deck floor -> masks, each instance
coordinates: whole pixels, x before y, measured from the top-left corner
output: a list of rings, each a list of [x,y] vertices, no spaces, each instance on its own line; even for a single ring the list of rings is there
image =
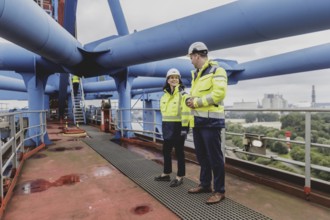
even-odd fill
[[[54,143],[25,162],[24,166],[13,196],[6,209],[3,218],[4,220],[29,219],[115,219],[180,219],[178,216],[134,182],[128,178],[86,144],[79,138],[62,136],[60,124],[49,123],[48,127],[49,137]],[[226,196],[230,199],[273,219],[328,219],[330,215],[329,209],[252,182],[227,173],[226,178]],[[160,153],[150,151],[146,148],[137,148],[131,145],[128,150],[133,151],[151,160],[160,161],[162,157]],[[199,168],[196,164],[187,163],[187,178],[198,183]],[[99,130],[95,128],[89,128],[94,132]],[[103,135],[109,135],[109,142],[111,138],[109,133]],[[175,171],[175,160],[173,164]]]
[[[184,178],[184,184],[175,188],[169,187],[169,182],[157,182],[152,179],[163,171],[163,166],[148,158],[135,152],[131,152],[123,147],[122,148],[123,143],[110,142],[107,134],[98,132],[88,127],[84,127],[90,135],[90,138],[84,139],[85,142],[128,177],[167,207],[169,208],[182,219],[250,219],[267,220],[271,219],[258,212],[236,202],[229,198],[227,198],[220,203],[212,205],[205,204],[205,202],[211,193],[192,195],[187,193],[189,189],[198,185],[195,181],[193,181],[188,178]],[[170,178],[175,178],[175,174],[173,172]],[[144,146],[146,146],[148,142],[144,142]]]

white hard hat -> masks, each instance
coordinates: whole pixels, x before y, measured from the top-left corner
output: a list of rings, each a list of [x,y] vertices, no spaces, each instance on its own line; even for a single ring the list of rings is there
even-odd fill
[[[208,53],[208,49],[206,45],[202,42],[196,42],[192,44],[191,44],[188,50],[188,55],[190,55],[194,53],[201,53],[206,54]]]
[[[166,77],[167,78],[172,75],[176,75],[179,76],[180,79],[181,77],[179,70],[175,68],[172,68],[168,70]]]

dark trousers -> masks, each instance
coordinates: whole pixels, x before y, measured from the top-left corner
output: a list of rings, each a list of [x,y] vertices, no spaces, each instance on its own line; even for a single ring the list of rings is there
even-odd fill
[[[73,88],[74,96],[77,96],[79,87],[79,81],[78,83],[76,82],[73,83]]]
[[[171,155],[173,147],[175,148],[175,154],[177,159],[177,163],[178,169],[177,176],[181,176],[179,177],[185,176],[185,160],[184,147],[185,137],[183,136],[178,136],[180,137],[176,137],[176,139],[164,140],[163,145],[164,166],[164,173],[169,175],[172,171],[172,159]]]
[[[221,128],[201,128],[197,127],[193,129],[193,135],[196,155],[201,168],[200,173],[200,185],[204,187],[210,187],[212,179],[212,172],[213,174],[213,187],[215,192],[225,193],[225,178],[224,161],[223,154],[221,150]]]

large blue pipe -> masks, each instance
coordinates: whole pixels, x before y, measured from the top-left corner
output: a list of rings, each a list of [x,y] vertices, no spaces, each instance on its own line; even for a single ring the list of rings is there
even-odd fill
[[[14,91],[25,92],[27,91],[24,83],[23,80],[13,78],[4,76],[0,76],[0,88],[3,90]]]
[[[204,41],[212,51],[213,50],[280,38],[328,29],[330,28],[330,1],[325,1],[297,0],[280,0],[275,1],[251,0],[247,1],[238,1],[193,15],[125,36],[100,43],[93,51],[104,51],[111,49],[96,59],[99,65],[109,69],[128,66],[185,55],[189,44],[195,41]],[[82,56],[78,50],[80,44],[66,31],[32,1],[18,0],[2,0],[0,4],[0,36],[40,55],[68,67],[76,65],[82,61]]]
[[[0,74],[0,89],[2,90],[15,91],[22,92],[26,92],[27,90],[26,85],[25,87],[24,81],[20,79],[16,79],[11,77],[1,76]],[[46,85],[45,93],[49,94],[52,93],[56,92],[57,90],[54,86],[48,85]]]
[[[122,67],[131,65],[185,55],[190,44],[195,41],[202,41],[206,43],[210,50],[214,50],[219,49],[265,41],[322,30],[330,29],[330,1],[324,1],[298,0],[279,0],[275,1],[253,0],[247,1],[238,1],[167,23],[122,37],[100,43],[94,50],[95,51],[110,49],[110,52],[104,54],[97,59],[98,63],[106,68]]]
[[[71,67],[81,62],[83,58],[78,48],[82,46],[73,36],[64,29],[32,0],[0,0],[0,36],[14,43],[40,55],[56,63],[59,63]]]
[[[59,65],[57,65],[42,57],[23,48],[11,43],[0,43],[0,71],[6,70],[10,71],[23,72],[36,72],[38,69],[43,74],[47,73],[62,72],[68,72]]]
[[[115,23],[118,34],[122,36],[125,35],[129,34],[128,28],[126,22],[125,17],[120,4],[119,0],[108,0],[108,4],[109,4],[112,15],[113,18]]]
[[[266,58],[239,64],[232,64],[232,66],[226,68],[228,73],[232,73],[229,77],[229,84],[236,84],[237,81],[274,76],[291,73],[310,71],[321,69],[330,68],[330,63],[329,59],[330,55],[330,43],[316,46],[295,51]],[[185,85],[189,87],[191,78],[190,71],[193,68],[189,60],[176,58],[177,59],[172,59],[131,66],[129,69],[130,75],[138,77],[133,82],[132,89],[150,88],[161,87],[163,84],[163,80],[168,69],[174,67],[179,69],[183,78],[185,78]],[[88,82],[84,83],[84,89],[86,93],[93,92],[114,91],[116,90],[116,86],[113,80],[106,80],[108,81],[96,82]],[[14,66],[21,62],[22,68],[18,64],[18,69],[23,70],[21,69],[27,70],[32,67],[30,62],[26,62],[23,58],[22,62],[19,56],[14,57],[15,53],[13,53],[11,59],[6,56],[1,57],[1,52],[0,55],[0,60],[2,59],[0,66],[10,66],[9,62]],[[6,89],[14,91],[27,91],[23,87],[23,81],[12,80],[8,77],[6,78],[1,78],[0,89]],[[46,88],[46,92],[48,93],[55,89]],[[161,79],[153,78],[155,77],[161,77]],[[29,61],[34,61],[31,57]],[[25,51],[30,55],[32,53]],[[137,76],[146,76],[144,77],[139,77]],[[23,56],[24,53],[19,55]]]
[[[316,46],[295,51],[266,58],[239,64],[233,64],[231,68],[226,68],[228,73],[230,72],[229,80],[229,84],[234,84],[238,81],[266,77],[275,76],[284,74],[330,68],[330,44],[324,44],[322,45]],[[178,68],[181,73],[185,85],[189,87],[191,78],[190,71],[193,68],[189,60],[176,58],[177,59],[171,59],[132,66],[129,69],[130,75],[139,77],[133,80],[132,89],[151,88],[162,87],[167,70],[173,67]],[[96,92],[113,91],[117,90],[114,80],[105,80],[107,81],[95,82],[84,82],[84,89],[86,93]],[[12,80],[8,77],[0,78],[0,89],[6,89],[14,91],[26,91],[21,80]],[[47,94],[53,90],[50,88],[46,87]],[[15,58],[11,61],[14,65]],[[3,62],[2,65],[7,64],[7,62]],[[18,63],[21,59],[17,59]]]
[[[169,59],[141,64],[130,66],[129,69],[130,76],[144,76],[161,77],[165,78],[167,71],[171,68],[177,68],[180,72],[181,76],[185,78],[191,78],[191,72],[194,68],[194,67],[191,63],[191,59],[176,58],[172,58],[174,59]]]
[[[117,90],[116,85],[114,80],[108,80],[106,81],[96,82],[84,83],[84,92],[89,93],[96,92],[111,91],[115,91]],[[133,84],[132,89],[153,88],[157,86],[162,86],[164,83],[164,79],[149,77],[140,77],[133,80]]]
[[[9,43],[0,43],[0,70],[4,70],[22,72],[35,72],[35,61],[36,59],[35,54],[25,49],[13,44]]]
[[[40,56],[29,51],[14,44],[10,43],[0,43],[0,70],[6,70],[20,72],[35,72],[35,61],[41,65],[46,66],[45,61]],[[147,63],[131,66],[129,68],[130,76],[144,76],[165,77],[167,72],[170,68],[175,67],[179,69],[183,77],[191,77],[190,71],[193,67],[189,59],[174,58],[165,60]],[[52,67],[49,67],[49,71],[56,72],[65,72],[58,64],[56,68],[50,69]]]
[[[13,91],[1,90],[0,88],[0,100],[20,100],[24,101],[27,100],[28,96],[26,92],[21,92]]]
[[[243,69],[244,71],[233,73],[229,78],[230,84],[234,84],[241,80],[245,80],[266,77],[281,75],[290,72],[295,73],[293,72],[311,71],[319,69],[330,68],[330,64],[329,60],[330,54],[330,44],[325,44],[283,54],[257,60],[239,64],[233,67],[235,69]],[[133,82],[132,89],[142,89],[159,87],[160,89],[164,83],[164,78],[170,63],[181,71],[182,75],[187,78],[183,80],[185,85],[190,85],[189,76],[184,75],[190,75],[189,71],[183,71],[190,68],[181,64],[185,63],[179,59],[171,59],[169,63],[165,61],[155,62],[133,66],[129,69],[133,74],[131,75],[144,76],[153,76],[153,77],[141,77],[134,79]],[[84,89],[86,93],[110,91],[116,91],[116,86],[114,80],[106,80],[108,81],[96,82],[90,82],[84,83]],[[4,76],[0,76],[0,88],[11,91],[26,91],[23,81]],[[46,88],[46,93],[50,93],[55,91],[55,88],[48,85]],[[157,79],[155,76],[163,77]]]
[[[244,69],[244,71],[231,75],[230,80],[234,83],[241,80],[244,80],[281,75],[289,73],[294,73],[317,70],[322,69],[330,68],[330,43],[320,45],[296,51],[286,53],[261,59],[239,64],[237,64],[236,68]]]

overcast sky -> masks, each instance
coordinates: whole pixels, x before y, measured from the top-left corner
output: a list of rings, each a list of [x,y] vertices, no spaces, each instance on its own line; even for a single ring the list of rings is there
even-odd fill
[[[261,101],[265,93],[273,93],[282,95],[290,103],[307,102],[311,102],[311,97],[312,85],[316,85],[316,102],[330,102],[328,95],[330,91],[329,87],[330,77],[330,69],[316,71],[292,74],[283,76],[263,78],[263,79],[241,81],[236,85],[229,86],[225,104],[230,105],[234,102],[238,102],[243,100],[246,102],[254,102]],[[141,30],[174,20],[180,18],[228,3],[233,0],[128,0],[120,0],[130,33],[136,30]],[[219,58],[235,60],[239,63],[288,52],[330,42],[330,30],[270,41],[210,52],[211,56]],[[108,5],[107,0],[78,0],[78,11],[77,20],[78,40],[83,44],[105,37],[117,34]]]
[[[281,94],[290,103],[311,102],[312,85],[316,85],[316,102],[330,102],[328,95],[330,91],[329,87],[330,77],[330,69],[292,74],[283,76],[263,78],[264,79],[242,81],[235,85],[229,86],[227,97],[225,103],[227,105],[244,100],[246,102],[254,102],[261,101],[265,93],[270,93]],[[128,0],[120,0],[125,15],[127,24],[130,32],[142,30],[151,27],[164,23],[231,2],[230,0],[174,0],[140,0],[136,1]],[[213,51],[209,54],[214,57],[236,60],[240,63],[261,58],[288,52],[330,42],[330,31],[323,31],[321,32],[308,34],[248,45],[216,51]],[[107,0],[78,0],[78,40],[84,44],[117,33],[107,4]]]

